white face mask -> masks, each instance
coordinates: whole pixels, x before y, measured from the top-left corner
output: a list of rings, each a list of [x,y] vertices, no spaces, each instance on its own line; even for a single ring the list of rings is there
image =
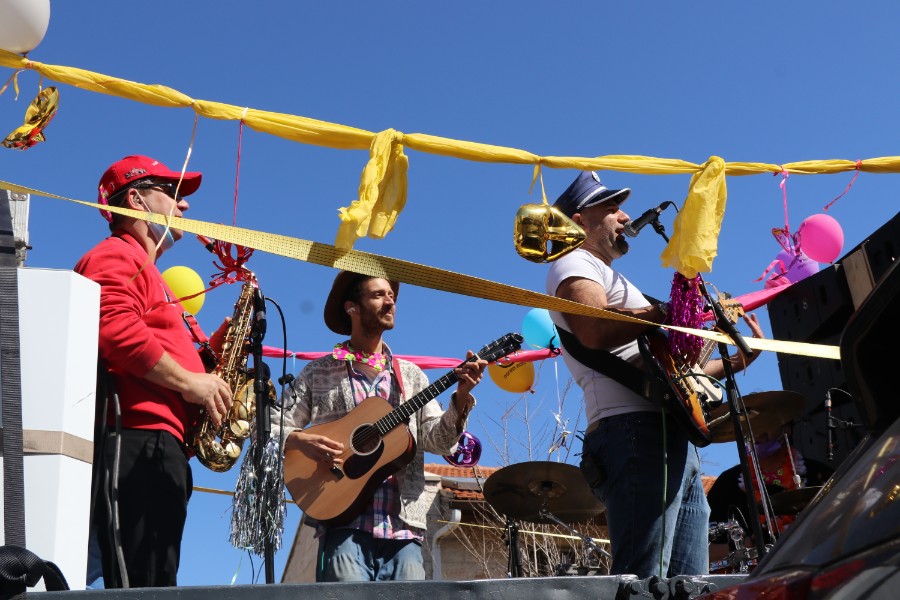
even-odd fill
[[[174,245],[175,241],[170,229],[165,226],[153,222],[147,221],[148,232],[158,246],[157,252],[161,254],[169,249]],[[147,212],[153,215],[157,215],[149,206],[146,202],[143,197],[139,197],[139,202],[146,208]],[[160,243],[161,238],[162,242]]]
[[[170,229],[163,225],[147,221],[147,224],[150,235],[159,246],[158,253],[161,253],[169,249],[174,245],[175,241]],[[151,211],[150,210],[151,214],[156,214]],[[160,244],[160,238],[162,241]]]

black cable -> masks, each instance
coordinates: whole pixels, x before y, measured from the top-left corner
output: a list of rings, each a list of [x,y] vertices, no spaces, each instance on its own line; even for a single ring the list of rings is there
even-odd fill
[[[279,313],[282,329],[283,346],[282,357],[282,375],[278,380],[281,387],[281,393],[279,399],[274,403],[278,406],[280,415],[279,422],[279,448],[282,447],[284,439],[284,407],[281,400],[285,394],[285,386],[290,385],[293,380],[293,375],[287,373],[287,350],[288,346],[287,341],[286,322],[284,318],[283,312],[279,304],[271,298],[266,297],[266,301],[271,302],[276,308]]]
[[[115,416],[115,443],[113,465],[113,471],[110,483],[111,487],[111,506],[112,528],[116,558],[119,566],[121,583],[123,588],[129,588],[130,586],[122,545],[121,534],[121,526],[118,507],[118,496],[119,472],[121,453],[121,409],[118,395],[111,380],[110,384]]]
[[[112,376],[102,363],[98,363],[98,378],[97,393],[102,399],[102,408],[97,414],[95,426],[95,442],[98,446],[93,457],[97,464],[92,491],[96,489],[100,496],[95,502],[103,502],[107,519],[108,534],[112,536],[110,540],[119,574],[119,582],[113,581],[108,583],[115,585],[119,584],[124,588],[130,587],[122,548],[121,531],[118,508],[118,488],[121,453],[121,409],[119,399]],[[114,449],[112,470],[108,470],[107,457],[107,450],[110,436],[107,421],[110,397],[113,401],[114,419]]]

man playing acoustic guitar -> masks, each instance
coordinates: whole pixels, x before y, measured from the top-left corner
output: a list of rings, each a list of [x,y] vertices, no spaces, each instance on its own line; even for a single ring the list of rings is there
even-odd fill
[[[566,365],[583,391],[587,422],[582,454],[582,469],[597,498],[605,504],[613,559],[611,574],[633,574],[639,577],[705,574],[708,570],[707,531],[709,508],[702,488],[699,454],[670,416],[663,422],[661,407],[640,393],[643,362],[636,339],[654,328],[644,324],[550,312],[559,333]],[[552,263],[546,281],[547,293],[590,306],[636,317],[652,323],[663,323],[667,316],[667,303],[653,304],[611,264],[630,247],[622,234],[629,217],[621,208],[631,189],[608,190],[595,172],[582,172],[553,205],[583,228],[587,238],[581,247]],[[725,371],[719,358],[706,364],[704,373],[719,379]],[[756,338],[763,335],[755,316],[744,317]],[[737,371],[751,362],[741,354],[729,358]]]
[[[319,553],[316,572],[317,581],[358,581],[423,580],[425,576],[421,545],[429,502],[424,496],[424,452],[446,455],[453,453],[475,401],[470,391],[480,382],[487,360],[472,359],[453,370],[459,383],[445,412],[432,395],[421,409],[410,415],[400,439],[404,451],[409,440],[411,460],[394,471],[391,464],[365,472],[383,454],[391,453],[393,441],[385,434],[384,443],[367,447],[358,427],[344,440],[320,433],[366,410],[373,397],[380,397],[396,408],[428,387],[428,378],[418,366],[393,356],[382,335],[394,327],[398,282],[341,271],[336,277],[324,308],[324,323],[334,332],[351,338],[335,345],[333,353],[308,363],[286,391],[282,399],[283,411],[273,411],[272,434],[284,433],[285,481],[297,503],[303,505],[291,481],[301,479],[316,497],[306,509],[307,517],[325,513],[349,499],[321,493],[330,483],[345,483],[351,491],[359,489],[358,498],[350,498],[352,506],[324,524],[320,516],[318,525]],[[309,486],[309,480],[322,475],[323,484]],[[467,359],[475,357],[470,350]]]

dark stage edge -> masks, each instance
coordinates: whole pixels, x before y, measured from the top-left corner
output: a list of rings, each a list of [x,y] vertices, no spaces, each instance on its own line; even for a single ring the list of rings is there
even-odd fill
[[[615,600],[621,598],[694,598],[698,596],[705,581],[720,590],[745,580],[745,575],[711,575],[691,578],[673,578],[661,581],[673,585],[678,580],[683,579],[702,584],[693,586],[693,592],[687,592],[682,584],[681,591],[666,591],[661,586],[652,591],[645,588],[649,580],[638,580],[642,588],[629,592],[626,588],[628,579],[616,576],[567,576],[540,578],[517,578],[492,580],[359,583],[261,584],[255,585],[196,587],[150,588],[127,590],[88,590],[53,592],[28,592],[28,597],[64,598],[68,600],[176,600],[187,598],[194,600],[295,600],[299,598],[332,599],[363,599],[380,598],[398,600],[427,597],[431,600],[483,599],[488,600],[528,600],[532,598],[570,600]]]

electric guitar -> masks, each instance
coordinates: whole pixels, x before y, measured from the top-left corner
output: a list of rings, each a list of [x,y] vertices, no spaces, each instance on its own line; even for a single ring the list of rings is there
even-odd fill
[[[284,458],[284,480],[293,500],[310,517],[326,525],[344,525],[361,513],[374,494],[376,488],[389,476],[410,462],[415,455],[416,443],[407,426],[408,420],[429,402],[458,381],[458,375],[452,370],[410,399],[393,408],[389,402],[377,396],[367,398],[340,419],[306,428],[303,432],[321,435],[343,443],[345,448],[342,466],[328,466],[297,449],[286,450]],[[524,337],[516,333],[509,333],[482,348],[470,361],[480,358],[492,362],[520,349]]]
[[[707,447],[712,440],[709,424],[711,410],[722,403],[722,390],[718,381],[706,375],[703,370],[717,343],[713,340],[705,340],[696,362],[690,365],[686,364],[682,357],[671,356],[663,335],[654,334],[641,335],[638,339],[638,346],[653,380],[658,384],[659,393],[655,399],[671,412],[688,439],[697,447]],[[744,315],[743,306],[739,303],[724,299],[719,300],[728,319],[734,321]]]

